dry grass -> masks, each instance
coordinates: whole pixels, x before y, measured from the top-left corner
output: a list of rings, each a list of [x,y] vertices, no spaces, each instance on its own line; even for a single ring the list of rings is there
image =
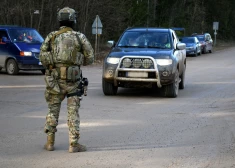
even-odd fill
[[[227,41],[221,40],[217,40],[216,43],[216,45],[214,45],[214,50],[217,51],[226,49],[231,47],[235,47],[235,42],[233,41]]]

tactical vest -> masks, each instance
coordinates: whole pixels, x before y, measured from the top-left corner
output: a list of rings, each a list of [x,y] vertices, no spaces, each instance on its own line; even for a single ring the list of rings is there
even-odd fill
[[[53,35],[51,39],[52,56],[54,64],[60,64],[77,65],[81,65],[83,61],[83,56],[80,51],[81,49],[81,42],[77,32],[73,31],[74,30],[68,27],[67,27],[65,28],[60,30]]]

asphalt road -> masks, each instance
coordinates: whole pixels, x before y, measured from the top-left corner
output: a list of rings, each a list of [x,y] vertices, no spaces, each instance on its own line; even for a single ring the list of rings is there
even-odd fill
[[[0,168],[125,168],[235,168],[235,65],[235,47],[210,54],[206,54],[196,57],[187,57],[186,85],[185,90],[180,90],[178,98],[165,98],[149,90],[141,89],[120,89],[117,96],[103,96],[101,81],[102,66],[93,66],[83,67],[83,74],[89,78],[90,82],[88,96],[83,98],[80,110],[81,126],[81,136],[80,143],[87,146],[88,152],[68,154],[68,130],[66,122],[66,100],[62,105],[58,129],[56,136],[55,151],[50,152],[43,149],[43,145],[46,141],[46,134],[42,133],[47,111],[47,105],[44,99],[44,91],[45,87],[43,77],[40,72],[22,72],[16,76],[9,76],[4,72],[0,72]]]

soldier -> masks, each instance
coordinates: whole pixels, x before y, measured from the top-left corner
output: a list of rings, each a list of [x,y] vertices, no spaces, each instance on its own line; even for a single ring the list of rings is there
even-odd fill
[[[78,110],[79,110],[82,93],[81,82],[81,72],[80,65],[88,65],[93,63],[94,59],[94,54],[93,49],[90,43],[83,33],[74,31],[73,28],[76,22],[76,15],[75,10],[68,7],[64,7],[63,9],[59,10],[57,16],[60,26],[59,30],[49,33],[41,47],[40,56],[40,60],[45,68],[46,69],[45,78],[46,85],[45,96],[46,101],[48,104],[49,111],[46,117],[46,121],[44,131],[47,135],[47,142],[44,147],[48,151],[54,151],[55,132],[57,131],[56,127],[58,124],[59,115],[62,102],[67,95],[67,107],[68,115],[67,122],[69,129],[69,151],[70,153],[86,151],[86,147],[78,143],[80,135],[79,130],[80,120]]]

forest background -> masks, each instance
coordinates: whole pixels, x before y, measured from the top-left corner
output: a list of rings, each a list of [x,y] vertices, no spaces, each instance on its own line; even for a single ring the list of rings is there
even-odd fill
[[[235,41],[235,0],[0,0],[0,25],[17,25],[27,27],[32,27],[37,29],[41,35],[45,38],[48,33],[58,29],[57,12],[60,9],[66,6],[73,8],[77,11],[77,22],[75,30],[84,33],[91,42],[93,46],[95,45],[96,37],[92,32],[92,24],[98,14],[103,26],[101,35],[99,35],[99,42],[100,46],[104,45],[109,40],[113,40],[117,41],[122,32],[129,27],[167,27],[182,27],[186,29],[185,35],[190,35],[193,33],[203,33],[208,32],[214,37],[213,22],[219,22],[219,27],[216,38],[225,41]]]

